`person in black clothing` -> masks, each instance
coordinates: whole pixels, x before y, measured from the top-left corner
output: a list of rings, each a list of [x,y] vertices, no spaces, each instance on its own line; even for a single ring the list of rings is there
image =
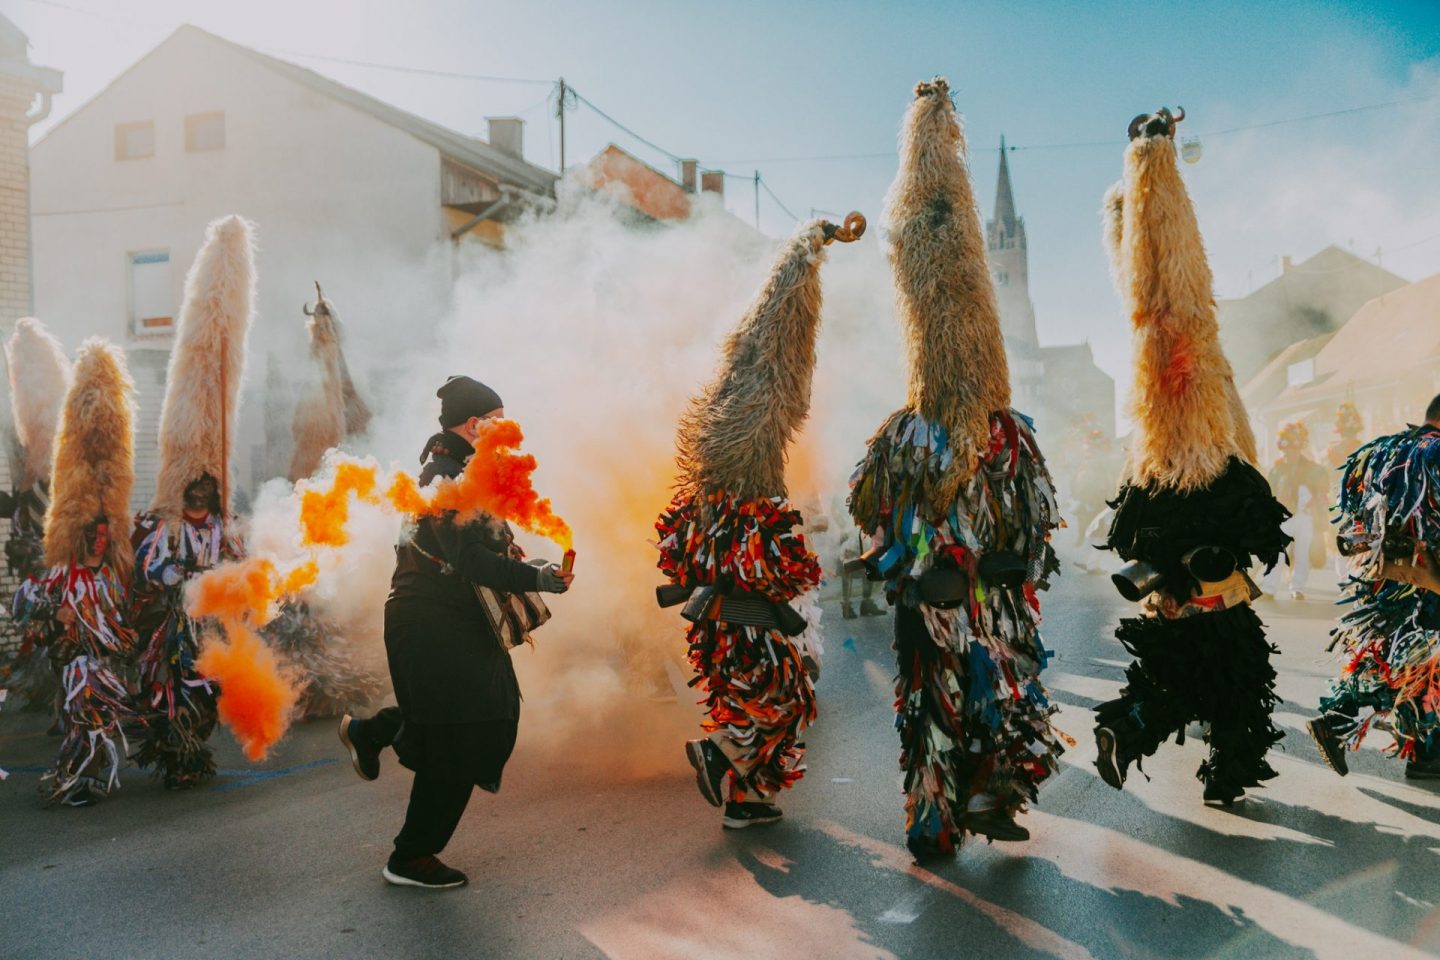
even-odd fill
[[[401,764],[415,772],[406,818],[382,876],[392,884],[438,889],[466,884],[467,877],[436,858],[452,837],[475,786],[495,793],[516,738],[521,696],[510,657],[488,618],[476,588],[508,594],[567,591],[574,577],[557,566],[525,564],[507,525],[490,517],[460,525],[453,513],[421,519],[397,547],[397,563],[385,609],[384,645],[398,704],[365,719],[343,716],[338,732],[358,774],[367,781],[378,778],[381,750],[392,746]],[[422,454],[421,485],[461,474],[485,419],[504,417],[502,401],[494,391],[469,377],[451,377],[437,393],[442,402],[441,431],[429,439]]]

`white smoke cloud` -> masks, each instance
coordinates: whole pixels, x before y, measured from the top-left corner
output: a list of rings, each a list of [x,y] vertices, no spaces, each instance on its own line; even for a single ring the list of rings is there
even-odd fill
[[[597,723],[621,724],[632,738],[612,751],[591,749],[590,760],[637,776],[674,763],[677,739],[696,730],[689,711],[654,705],[655,694],[676,695],[672,678],[686,674],[683,620],[656,606],[652,589],[664,580],[655,568],[654,521],[672,493],[675,424],[686,403],[713,373],[721,341],[745,310],[765,277],[777,243],[756,233],[703,197],[697,214],[684,223],[659,225],[628,222],[611,200],[589,196],[567,199],[556,213],[511,225],[503,252],[472,244],[458,251],[450,313],[439,324],[434,348],[411,352],[388,390],[373,397],[378,418],[358,450],[414,472],[424,439],[437,428],[435,390],[450,374],[468,374],[493,386],[527,434],[524,449],[538,458],[535,486],[575,528],[577,581],[570,594],[549,599],[556,617],[536,633],[537,648],[513,652],[528,702],[523,736],[553,744],[593,735]],[[825,304],[811,422],[792,456],[791,493],[797,503],[830,514],[832,538],[843,528],[845,483],[871,432],[904,397],[901,351],[878,229],[859,244],[834,246],[822,270]],[[377,651],[398,523],[377,508],[355,512],[352,544],[325,560],[312,603],[372,650]],[[274,483],[258,496],[250,541],[255,553],[299,559],[298,504],[287,483]],[[394,370],[393,342],[374,340],[353,325],[347,332],[347,358],[358,371]],[[521,535],[529,555],[559,559],[555,545]],[[833,569],[833,550],[826,544],[822,556]]]

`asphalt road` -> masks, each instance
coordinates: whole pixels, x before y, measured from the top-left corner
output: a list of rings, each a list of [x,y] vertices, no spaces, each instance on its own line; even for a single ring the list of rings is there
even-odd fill
[[[1068,567],[1047,601],[1047,638],[1057,654],[1047,679],[1063,710],[1058,724],[1079,741],[1029,817],[1032,841],[1004,846],[970,842],[955,861],[929,870],[913,867],[903,845],[887,618],[845,622],[831,601],[819,723],[809,733],[809,773],[783,800],[787,820],[773,827],[726,833],[697,793],[679,741],[696,713],[687,701],[655,706],[647,729],[665,746],[652,764],[611,758],[622,724],[597,722],[561,749],[542,739],[548,720],[571,709],[566,696],[529,675],[521,740],[499,796],[477,795],[445,859],[471,874],[470,887],[439,893],[390,888],[378,876],[403,809],[410,776],[387,756],[381,780],[365,784],[343,763],[331,722],[301,725],[262,766],[247,765],[227,733],[216,735],[222,776],[201,791],[174,795],[130,769],[119,794],[92,810],[41,809],[34,786],[53,746],[36,714],[0,713],[0,763],[13,773],[0,787],[0,958],[646,957],[984,957],[988,958],[1409,957],[1440,952],[1440,789],[1406,783],[1375,735],[1342,781],[1320,764],[1301,727],[1333,666],[1323,655],[1330,606],[1278,601],[1260,607],[1279,646],[1285,750],[1272,760],[1282,777],[1231,811],[1205,808],[1193,773],[1203,755],[1198,739],[1165,749],[1119,794],[1094,774],[1088,707],[1118,689],[1126,657],[1110,635],[1122,605],[1105,580]]]

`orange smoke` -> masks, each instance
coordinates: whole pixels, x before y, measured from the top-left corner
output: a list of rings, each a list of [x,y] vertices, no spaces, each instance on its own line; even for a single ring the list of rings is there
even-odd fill
[[[191,586],[187,609],[192,617],[219,619],[225,633],[207,638],[196,666],[200,674],[219,681],[218,711],[220,718],[232,731],[251,761],[263,760],[270,747],[281,738],[291,722],[291,710],[300,693],[270,649],[247,626],[261,627],[271,619],[275,600],[297,593],[316,582],[320,569],[312,559],[282,574],[273,562],[264,558],[251,558],[219,566],[203,573]]]
[[[351,460],[337,460],[336,473],[328,488],[308,485],[301,494],[300,515],[302,542],[307,546],[342,546],[347,543],[351,494],[360,501],[386,504],[404,516],[436,515],[453,510],[465,521],[480,513],[488,514],[554,541],[565,550],[573,547],[573,534],[568,524],[555,514],[550,502],[537,494],[531,480],[537,464],[534,456],[515,452],[523,440],[523,432],[513,420],[488,421],[476,442],[476,452],[459,478],[439,480],[427,495],[416,479],[401,470],[378,495],[379,473],[375,466]]]
[[[307,561],[282,575],[273,562],[264,558],[250,558],[226,564],[208,570],[194,581],[186,608],[192,617],[201,618],[214,617],[226,623],[247,621],[258,628],[270,622],[273,603],[284,596],[296,594],[314,583],[318,577],[318,565],[313,561]]]
[[[303,543],[308,546],[344,546],[348,541],[349,498],[352,493],[360,500],[373,500],[373,492],[377,482],[375,468],[356,462],[342,461],[337,464],[335,476],[329,489],[306,488],[301,496],[301,518]]]
[[[417,516],[425,513],[429,505],[415,479],[400,471],[395,477],[384,495],[397,512],[409,516]]]
[[[282,737],[289,725],[292,709],[298,698],[298,691],[282,669],[272,651],[255,635],[237,622],[226,622],[229,643],[215,635],[207,639],[195,667],[200,674],[219,681],[218,711],[220,720],[229,727],[249,759],[256,762],[264,760],[270,747]]]
[[[516,524],[523,529],[551,540],[567,551],[573,546],[573,534],[568,524],[554,513],[550,501],[539,497],[532,484],[532,477],[537,465],[533,455],[517,453],[515,449],[523,442],[523,434],[518,423],[508,420],[488,421],[475,442],[475,453],[458,479],[439,482],[428,513],[456,510],[463,520],[467,514],[485,513]]]

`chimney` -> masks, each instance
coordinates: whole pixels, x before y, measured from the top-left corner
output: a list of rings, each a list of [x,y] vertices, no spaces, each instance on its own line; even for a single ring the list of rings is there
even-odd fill
[[[687,192],[692,193],[696,192],[696,180],[698,165],[698,161],[694,159],[680,160],[681,168],[681,181],[682,185]]]
[[[723,171],[702,171],[701,176],[701,191],[705,193],[714,193],[723,200],[724,190],[724,179],[725,175]]]
[[[1281,274],[1287,273],[1292,269],[1292,259],[1290,255],[1285,255],[1281,257]]]
[[[523,129],[524,121],[518,117],[491,117],[487,119],[488,129],[488,140],[490,145],[506,155],[523,160]]]

